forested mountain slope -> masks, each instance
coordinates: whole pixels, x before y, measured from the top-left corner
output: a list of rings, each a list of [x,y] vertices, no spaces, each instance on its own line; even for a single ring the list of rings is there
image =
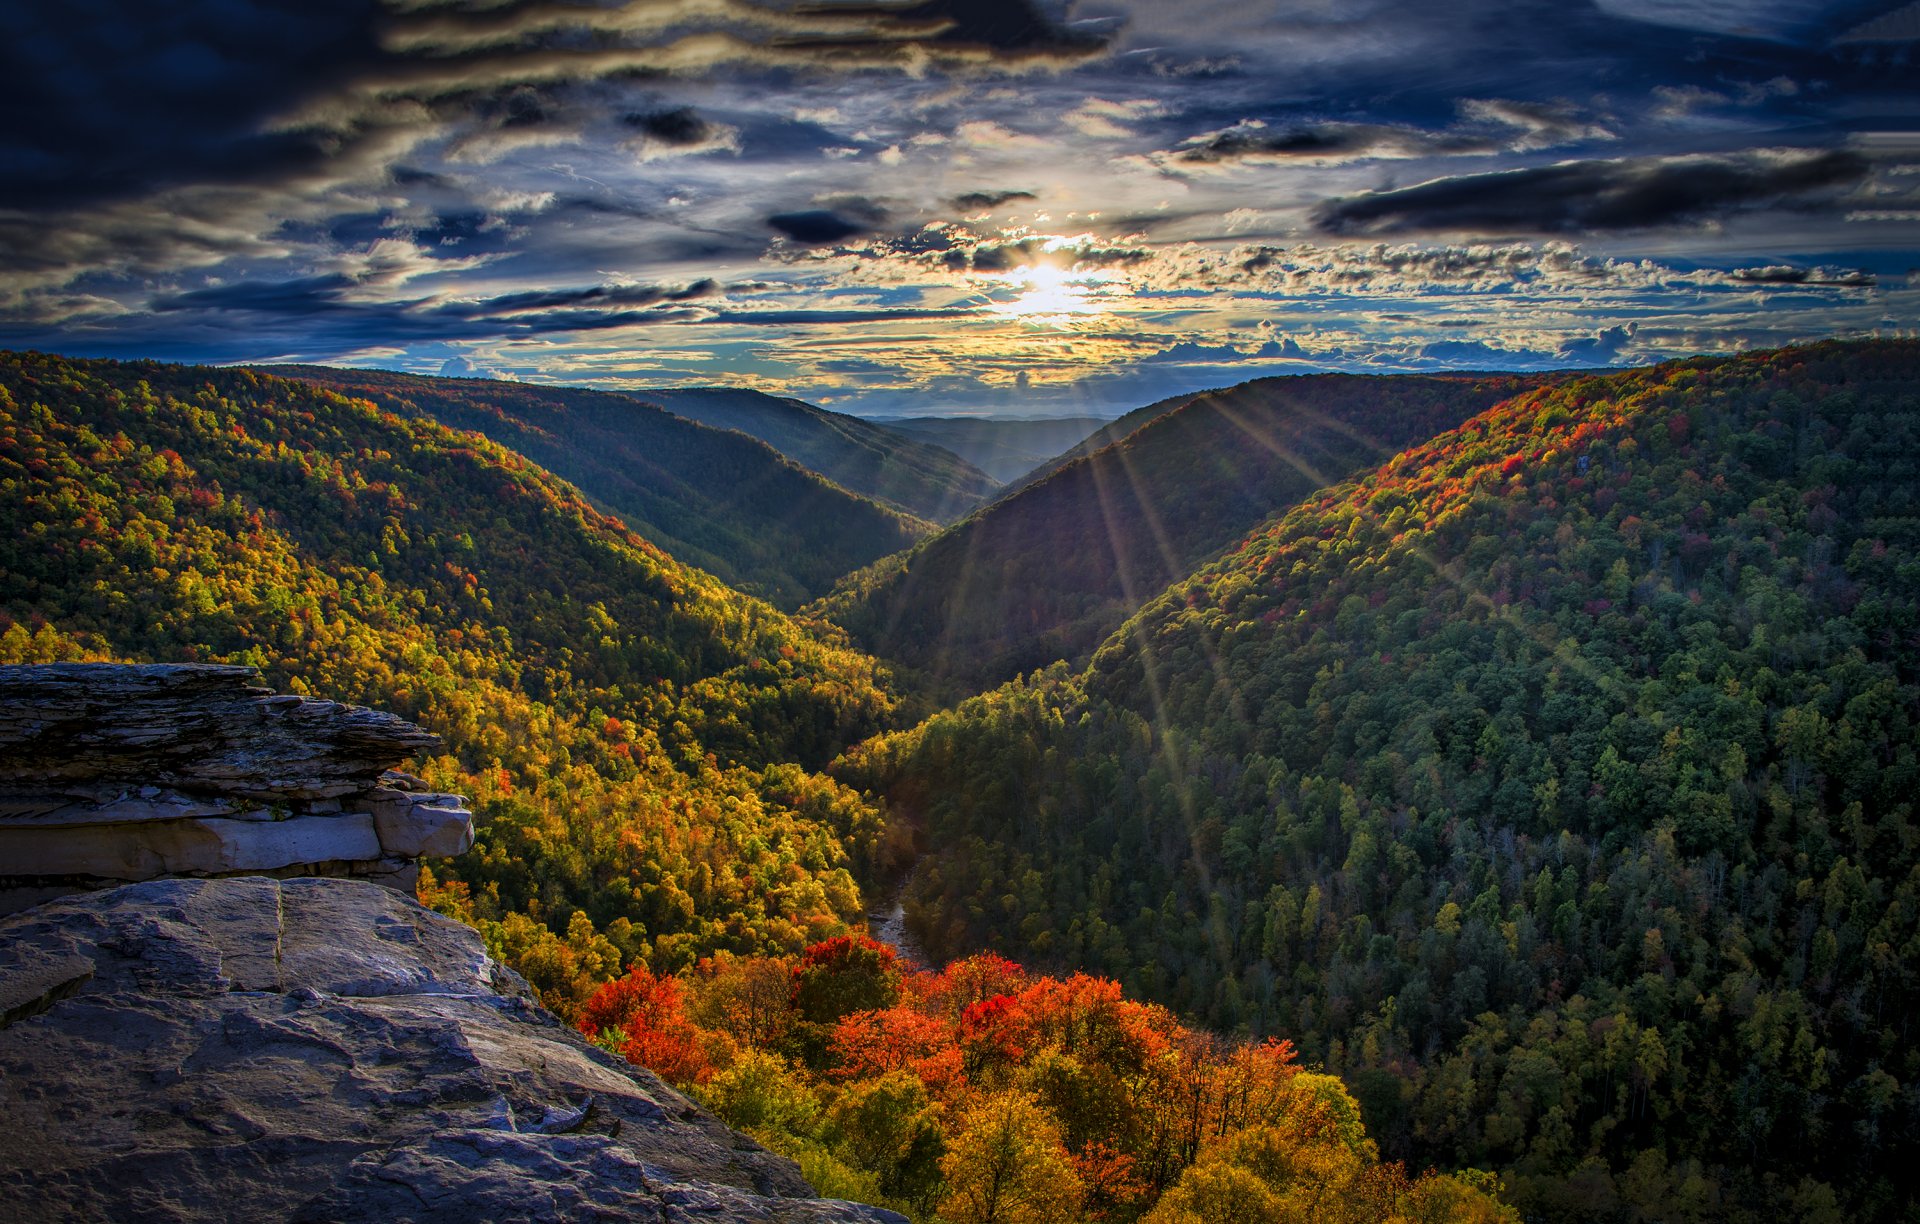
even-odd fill
[[[1109,447],[931,537],[914,548],[849,576],[815,609],[848,629],[857,642],[877,655],[927,674],[936,686],[972,692],[1059,659],[1081,659],[1141,604],[1276,511],[1401,449],[1460,422],[1532,383],[1513,377],[1325,376],[1259,380],[1199,397]]]
[[[916,875],[908,917],[936,956],[981,947],[1099,972],[1214,1023],[1288,1036],[1351,1083],[1386,1150],[1421,1165],[1497,1167],[1532,1220],[1910,1220],[1911,1156],[1920,1137],[1920,1052],[1912,1033],[1920,969],[1920,506],[1920,342],[1829,344],[1575,379],[1521,395],[1352,482],[1324,490],[1149,604],[1073,676],[1063,667],[871,744],[841,765],[842,776],[882,793],[935,851]]]
[[[632,396],[711,427],[741,431],[758,438],[806,468],[823,475],[846,488],[935,523],[948,523],[977,507],[998,490],[999,482],[953,451],[914,436],[849,415],[826,410],[800,400],[738,388],[710,387],[643,390]]]
[[[1008,494],[1046,478],[1058,469],[1122,440],[1139,428],[1183,406],[1197,397],[1210,392],[1203,391],[1176,395],[1130,411],[1115,420],[1103,423],[1082,438],[1057,452],[1016,479],[1008,481]]]
[[[881,422],[890,429],[933,443],[968,459],[998,481],[1012,483],[1107,424],[1103,418],[1077,416],[1056,418],[1018,419],[979,417],[927,417],[883,418]]]
[[[427,377],[380,371],[311,366],[266,367],[263,371],[371,400],[386,410],[480,433],[570,481],[641,535],[682,561],[705,569],[731,584],[790,609],[825,591],[845,572],[911,544],[931,526],[858,495],[789,460],[758,439],[698,424],[623,394],[494,380]]]
[[[428,766],[434,784],[473,797],[479,844],[440,872],[440,888],[470,891],[471,911],[501,950],[542,987],[611,976],[639,958],[669,969],[713,949],[792,951],[862,915],[854,877],[876,852],[878,814],[851,793],[809,770],[877,727],[892,706],[869,661],[662,553],[555,478],[483,438],[256,372],[0,354],[0,662],[85,658],[253,663],[274,686],[387,708],[444,736],[448,754]]]

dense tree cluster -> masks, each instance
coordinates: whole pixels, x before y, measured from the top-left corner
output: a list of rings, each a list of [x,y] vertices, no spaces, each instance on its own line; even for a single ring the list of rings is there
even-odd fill
[[[476,849],[428,876],[428,895],[465,905],[496,947],[537,981],[585,991],[638,960],[669,969],[716,950],[793,950],[860,919],[858,884],[878,852],[879,818],[869,803],[813,770],[886,718],[892,705],[869,659],[669,558],[556,479],[484,439],[296,383],[248,372],[73,361],[14,353],[0,358],[0,661],[94,658],[250,663],[275,686],[389,708],[443,735],[448,753],[425,767],[434,783],[472,796],[479,826]]]
[[[814,609],[847,628],[859,645],[929,681],[931,689],[971,693],[1057,659],[1080,661],[1147,600],[1271,516],[1321,488],[1456,424],[1540,379],[1513,376],[1369,377],[1328,375],[1265,379],[1198,396],[1146,424],[1119,443],[1072,463],[912,548],[847,577]]]
[[[1352,1086],[1382,1147],[1412,1163],[1499,1168],[1530,1219],[1908,1219],[1911,1153],[1920,1139],[1920,1058],[1910,1037],[1920,968],[1920,480],[1920,343],[1829,344],[1582,378],[1526,392],[1353,481],[1328,488],[1148,604],[1076,674],[1059,665],[857,751],[839,776],[886,799],[933,853],[914,878],[908,919],[935,956],[987,949],[1100,973],[1218,1027],[1286,1036]]]
[[[1401,1164],[1382,1161],[1351,1095],[1335,1077],[1302,1071],[1286,1042],[1226,1041],[1181,1025],[1167,1009],[1126,999],[1115,982],[1085,976],[1045,977],[991,954],[955,962],[939,972],[907,971],[889,948],[862,937],[840,937],[784,958],[715,956],[674,977],[640,968],[597,989],[576,1018],[587,1035],[704,1098],[726,1119],[795,1159],[823,1194],[890,1206],[917,1218],[956,1224],[1063,1224],[1073,1220],[1248,1221],[1518,1223],[1489,1174],[1411,1176]]]
[[[270,370],[371,402],[395,414],[480,433],[578,486],[598,505],[614,512],[632,529],[685,564],[700,566],[738,588],[790,609],[827,591],[845,572],[906,547],[932,529],[931,524],[858,495],[793,462],[757,439],[725,428],[710,428],[620,393],[493,380],[424,377],[375,370],[298,366]]]

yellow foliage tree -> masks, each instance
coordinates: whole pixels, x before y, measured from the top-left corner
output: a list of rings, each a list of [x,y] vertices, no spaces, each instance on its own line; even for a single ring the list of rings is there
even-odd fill
[[[1357,1104],[1336,1077],[1302,1072],[1288,1083],[1284,1103],[1268,1120],[1234,1132],[1207,1148],[1145,1219],[1145,1224],[1370,1224],[1517,1224],[1518,1215],[1497,1201],[1498,1186],[1490,1178],[1470,1173],[1453,1177],[1432,1173],[1410,1180],[1399,1164],[1380,1164],[1375,1143],[1366,1137]]]
[[[1057,1123],[1029,1096],[1018,1091],[989,1095],[967,1112],[940,1165],[949,1191],[938,1207],[941,1218],[953,1224],[1051,1224],[1075,1218],[1082,1200],[1082,1186],[1064,1146]]]

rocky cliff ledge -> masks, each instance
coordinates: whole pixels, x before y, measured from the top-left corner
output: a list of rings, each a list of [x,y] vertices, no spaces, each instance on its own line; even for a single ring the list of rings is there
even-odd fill
[[[355,880],[247,878],[159,880],[55,900],[0,921],[0,1219],[17,1220],[201,1221],[762,1221],[789,1224],[905,1224],[903,1218],[874,1208],[816,1199],[793,1166],[733,1132],[653,1076],[591,1046],[532,1001],[523,981],[489,960],[476,933],[392,891]]]
[[[165,876],[219,877],[240,874],[358,876],[411,892],[417,858],[458,855],[472,844],[472,819],[460,796],[438,794],[391,768],[440,743],[437,737],[390,714],[260,688],[250,668],[212,665],[55,664],[0,667],[0,915],[61,894]]]

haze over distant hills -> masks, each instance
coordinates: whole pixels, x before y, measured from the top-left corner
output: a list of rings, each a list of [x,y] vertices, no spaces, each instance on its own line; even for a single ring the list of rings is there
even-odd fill
[[[1130,411],[1116,419],[1100,422],[1099,427],[1020,475],[1007,481],[1001,496],[1006,496],[1042,479],[1077,459],[1090,455],[1125,438],[1149,422],[1181,407],[1206,391],[1172,396]]]
[[[757,437],[791,459],[853,491],[937,523],[948,523],[977,507],[996,492],[1002,478],[987,474],[952,450],[857,417],[826,410],[800,400],[740,388],[704,387],[642,390],[630,393],[636,398],[711,427],[736,430]]]
[[[966,458],[1002,484],[1010,484],[1107,424],[1107,418],[1083,416],[1048,418],[1002,418],[967,416],[875,417],[890,429],[931,442]]]
[[[847,628],[867,650],[923,673],[936,685],[973,691],[1062,658],[1080,659],[1145,601],[1268,516],[1314,491],[1459,422],[1539,380],[1528,376],[1319,376],[1264,379],[1190,398],[1119,442],[1062,468],[913,547],[845,578],[813,609]]]
[[[824,592],[846,570],[906,546],[930,530],[930,524],[859,495],[784,457],[763,441],[729,429],[715,429],[623,394],[486,379],[459,379],[318,366],[280,366],[265,371],[371,400],[389,411],[477,431],[571,481],[638,532],[683,561],[700,566],[732,584],[790,609]]]

